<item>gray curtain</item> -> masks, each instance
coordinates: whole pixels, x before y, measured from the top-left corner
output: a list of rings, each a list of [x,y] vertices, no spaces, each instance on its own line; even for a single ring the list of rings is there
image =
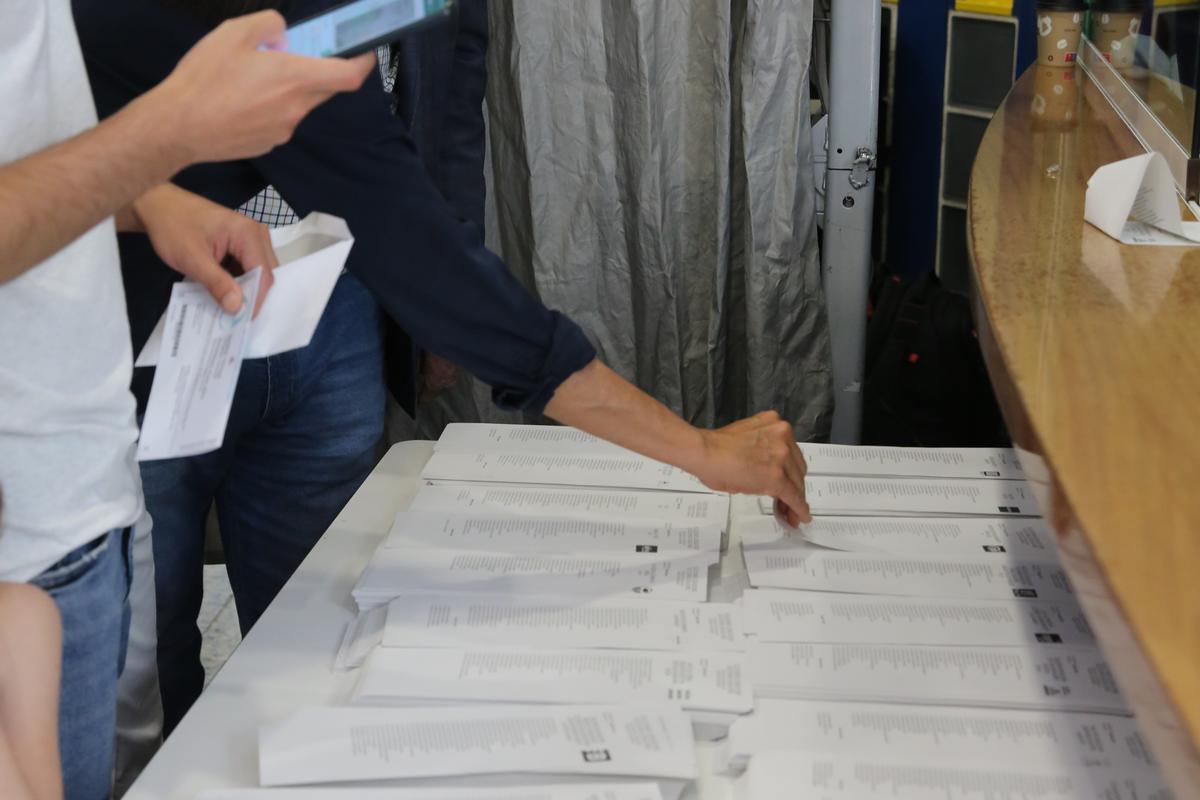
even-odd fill
[[[812,0],[492,0],[489,91],[488,242],[517,275],[549,306],[561,310],[582,325],[606,363],[697,425],[716,426],[767,408],[776,408],[795,424],[801,439],[828,435],[832,403],[829,346],[817,246],[809,116],[809,68],[813,22]],[[420,413],[417,435],[436,438],[443,424],[458,420],[519,420],[490,406],[487,389],[467,379]]]

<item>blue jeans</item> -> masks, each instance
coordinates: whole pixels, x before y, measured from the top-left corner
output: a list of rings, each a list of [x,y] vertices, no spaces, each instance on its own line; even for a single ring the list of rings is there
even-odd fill
[[[165,732],[169,733],[200,694],[205,679],[200,657],[202,635],[196,623],[203,594],[203,571],[206,516],[215,501],[230,582],[243,635],[250,629],[372,469],[384,427],[385,399],[381,318],[374,299],[354,277],[342,275],[308,347],[243,363],[222,449],[200,456],[142,463],[141,468],[147,506],[154,523],[153,542],[157,599],[158,659]]]
[[[101,800],[110,796],[116,728],[117,682],[122,667],[128,631],[129,537],[126,531],[114,531],[76,550],[29,582],[48,592],[59,608],[63,629],[63,649],[59,717],[59,740],[66,800]]]

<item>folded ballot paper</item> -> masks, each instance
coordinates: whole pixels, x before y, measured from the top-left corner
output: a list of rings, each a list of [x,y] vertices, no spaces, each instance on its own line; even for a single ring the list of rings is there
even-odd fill
[[[274,282],[258,314],[250,323],[244,358],[260,358],[303,347],[309,344],[346,261],[354,241],[345,222],[340,218],[320,213],[312,213],[296,224],[274,229],[270,233],[279,265],[273,272]],[[134,363],[138,367],[155,366],[159,360],[167,319],[164,313]]]
[[[1014,450],[1010,448],[934,448],[863,446],[811,443],[799,443],[810,475],[834,475],[891,477],[1023,479],[1025,475]]]
[[[200,794],[197,800],[664,800],[658,784],[645,782],[605,783],[554,784],[531,786],[472,788],[464,787],[438,788],[423,787],[409,788],[295,788],[211,790]]]
[[[1200,222],[1183,221],[1178,196],[1169,165],[1160,153],[1150,152],[1100,167],[1089,180],[1085,198],[1085,220],[1112,237],[1127,245],[1162,245],[1195,246],[1200,244]]]
[[[427,702],[481,703],[486,702],[535,703],[677,703],[686,710],[724,712],[734,715],[748,712],[753,703],[743,654],[730,652],[669,652],[640,650],[522,649],[475,646],[467,648],[377,648],[364,665],[353,699],[360,705],[421,705]]]
[[[1023,480],[988,480],[953,478],[888,478],[810,475],[805,480],[807,499],[814,515],[855,516],[1039,516],[1032,491]],[[759,499],[761,513],[773,514],[773,500],[767,496]]]
[[[500,550],[511,553],[567,554],[584,552],[622,554],[668,554],[689,555],[706,552],[720,554],[722,529],[717,526],[661,521],[628,519],[616,516],[587,518],[579,517],[511,517],[480,513],[409,511],[398,513],[383,546],[394,548],[425,548],[463,550]]]
[[[722,750],[722,764],[732,773],[741,772],[755,755],[778,750],[848,756],[865,754],[920,763],[931,759],[945,765],[1039,764],[1078,771],[1104,767],[1128,774],[1157,774],[1157,767],[1133,717],[1078,713],[886,704],[764,699],[756,702],[753,713],[734,721]]]
[[[554,598],[504,595],[440,594],[405,594],[388,603],[380,641],[383,647],[460,648],[490,646],[548,649],[575,648],[668,651],[716,651],[739,652],[745,649],[741,609],[733,604],[652,602],[639,599]]]
[[[868,594],[969,599],[1069,601],[1075,597],[1068,578],[1062,567],[1055,562],[1027,560],[1006,552],[989,552],[978,555],[935,555],[923,553],[910,556],[828,550],[795,538],[789,540],[744,540],[742,546],[749,582],[753,587]]]
[[[985,647],[849,644],[759,643],[748,648],[748,664],[756,698],[800,699],[1037,709],[1120,714],[1129,714],[1110,670],[1098,648],[1057,646]]]
[[[556,776],[561,783],[589,779],[637,778],[658,783],[665,797],[673,797],[698,774],[690,718],[676,706],[639,703],[635,706],[582,705],[578,706],[519,705],[451,706],[420,708],[318,707],[299,710],[281,721],[262,727],[259,738],[260,783],[266,787],[340,782],[490,776],[489,780],[515,785],[537,783],[530,776]]]
[[[1081,608],[1074,601],[1050,602],[1007,600],[967,600],[956,598],[923,598],[751,589],[742,596],[746,630],[760,642],[793,642],[989,646],[1014,646],[1048,644],[1092,646],[1097,642]]]
[[[1173,795],[1157,775],[1126,775],[1117,770],[1097,768],[1082,769],[1041,763],[1005,762],[964,766],[949,763],[933,754],[922,760],[888,758],[872,752],[837,755],[777,751],[755,755],[734,790],[735,800],[780,800],[784,798],[818,797],[822,800],[901,800],[975,800],[979,798],[1037,798],[1041,800],[1134,800],[1141,797],[1168,800]]]
[[[708,568],[720,558],[716,552],[683,555],[650,553],[638,554],[561,554],[509,553],[436,549],[410,549],[381,546],[374,554],[351,593],[361,611],[389,602],[403,593],[418,592],[531,595],[584,598],[623,597],[673,601],[703,601],[707,599]]]

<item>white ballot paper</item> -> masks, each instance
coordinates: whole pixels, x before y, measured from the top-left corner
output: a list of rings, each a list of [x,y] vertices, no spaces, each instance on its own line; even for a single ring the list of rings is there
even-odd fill
[[[1014,450],[1010,448],[935,448],[863,446],[809,443],[799,443],[810,475],[830,475],[896,477],[1024,479],[1024,473]]]
[[[745,647],[740,608],[731,604],[652,602],[634,599],[559,599],[502,595],[465,595],[411,594],[396,598],[388,604],[381,644],[385,647],[436,647],[507,646],[527,648],[612,648],[638,650],[742,651]]]
[[[1172,796],[1163,781],[1153,776],[1127,776],[1115,770],[1056,767],[1038,763],[1000,763],[967,767],[949,764],[934,755],[920,761],[884,758],[874,753],[834,756],[797,752],[771,752],[755,756],[734,791],[738,800],[781,800],[785,798],[817,798],[827,800],[1031,800],[1169,800]]]
[[[1085,220],[1111,237],[1129,245],[1173,245],[1194,246],[1200,243],[1200,222],[1182,220],[1176,187],[1167,161],[1160,153],[1152,152],[1119,161],[1100,167],[1089,180],[1085,200]]]
[[[639,703],[635,706],[589,706],[499,705],[412,708],[318,707],[299,710],[279,722],[262,727],[259,738],[260,783],[266,786],[449,776],[530,774],[601,777],[623,776],[672,780],[693,780],[698,772],[690,719],[678,706]]]
[[[353,239],[345,222],[331,215],[312,213],[296,224],[271,230],[270,234],[279,264],[273,271],[274,283],[257,316],[250,323],[244,358],[260,358],[303,347],[309,344],[353,245]],[[138,367],[154,366],[159,361],[164,331],[169,329],[165,313],[151,334],[134,365]]]
[[[540,484],[662,490],[707,493],[712,492],[695,477],[670,465],[629,452],[588,454],[508,452],[504,451],[466,452],[436,450],[421,474],[426,480],[451,480],[527,484]]]
[[[756,587],[887,595],[973,599],[1039,599],[1059,602],[1072,599],[1074,595],[1065,571],[1055,563],[1017,560],[1004,553],[981,556],[945,556],[922,555],[910,557],[886,554],[856,553],[827,550],[794,539],[789,541],[743,542],[743,553],[750,584]]]
[[[1110,670],[1098,649],[1057,646],[1023,647],[967,647],[842,644],[757,643],[747,650],[755,698],[813,699],[1044,709],[1104,713],[1128,713]]]
[[[577,429],[568,426],[482,423],[449,423],[434,446],[437,451],[465,453],[490,452],[591,455],[632,454],[628,449]]]
[[[552,784],[533,786],[472,788],[467,787],[361,788],[292,788],[211,790],[200,794],[197,800],[664,800],[656,783],[631,783]]]
[[[746,629],[762,642],[800,642],[985,646],[1013,646],[1043,644],[1096,645],[1095,638],[1081,608],[1073,602],[1049,603],[1035,601],[916,598],[761,589],[746,591],[742,598]]]
[[[932,757],[948,765],[1044,764],[1078,770],[1100,767],[1129,772],[1157,773],[1158,768],[1133,718],[1109,715],[1036,711],[767,699],[758,701],[752,714],[737,719],[730,727],[724,755],[730,771],[739,772],[755,754],[782,750],[839,755],[871,755],[916,761]]]
[[[729,496],[724,494],[705,494],[658,491],[624,491],[600,489],[527,486],[496,486],[456,483],[425,483],[410,506],[410,511],[480,513],[515,516],[543,516],[593,519],[618,517],[627,520],[664,520],[727,528],[729,513]]]
[[[792,532],[775,520],[780,537],[798,534],[807,541],[825,547],[845,551],[887,553],[902,555],[990,555],[1006,553],[1016,558],[1053,562],[1059,560],[1053,534],[1042,519],[1034,518],[966,518],[934,517],[930,518],[844,517],[822,516]]]
[[[743,654],[726,652],[671,652],[619,650],[561,650],[410,648],[380,647],[366,661],[355,691],[354,702],[364,705],[421,705],[432,702],[585,703],[671,702],[689,710],[717,711],[738,714],[750,711],[753,702]]]
[[[707,596],[708,567],[718,559],[716,553],[660,558],[644,556],[507,554],[469,551],[400,549],[381,547],[376,551],[352,592],[360,610],[387,603],[399,595],[414,592],[436,592],[527,595],[590,598],[617,596],[638,597],[649,600],[704,601]]]
[[[155,373],[138,443],[137,458],[141,461],[196,455],[218,449],[222,445],[236,387],[262,273],[261,267],[236,278],[243,294],[243,308],[236,314],[227,314],[200,284],[185,281],[174,284],[165,318],[171,335],[161,344],[161,363]]]
[[[1033,494],[1024,481],[1010,480],[867,478],[809,475],[805,481],[807,499],[814,514],[840,516],[964,516],[977,515],[1000,516],[1039,516]],[[762,496],[759,509],[765,514],[773,514],[773,499]]]
[[[395,547],[542,553],[616,553],[638,555],[675,553],[685,555],[701,552],[720,552],[721,528],[714,526],[658,521],[623,520],[617,517],[588,518],[574,517],[515,517],[481,513],[409,512],[399,512],[383,546]]]

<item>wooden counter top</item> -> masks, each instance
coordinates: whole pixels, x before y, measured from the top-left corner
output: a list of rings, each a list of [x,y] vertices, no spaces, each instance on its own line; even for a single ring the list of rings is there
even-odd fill
[[[1125,247],[1083,222],[1085,183],[1098,166],[1142,152],[1083,72],[1034,69],[1024,74],[987,129],[972,174],[968,213],[977,322],[988,367],[1017,446],[1028,453],[1032,474],[1045,465],[1046,516],[1053,520],[1067,567],[1119,680],[1179,798],[1200,795],[1200,447],[1200,247]]]

